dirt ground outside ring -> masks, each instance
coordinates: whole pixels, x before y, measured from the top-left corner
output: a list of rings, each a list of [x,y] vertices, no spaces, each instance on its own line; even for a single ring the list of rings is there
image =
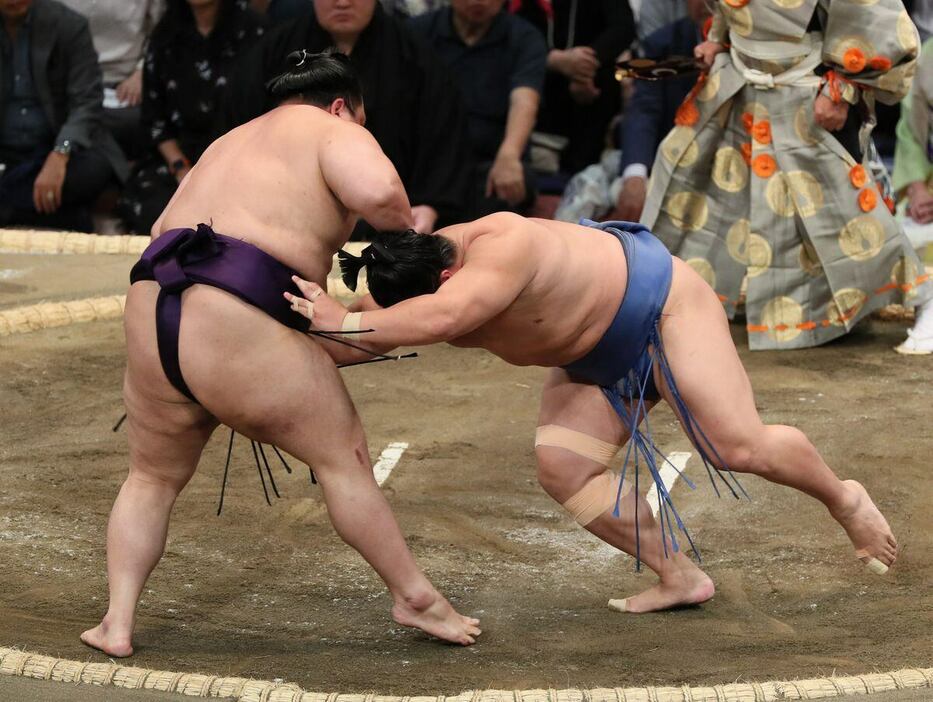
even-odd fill
[[[632,561],[576,527],[535,483],[532,446],[542,369],[510,367],[488,354],[440,346],[426,349],[413,361],[347,369],[343,375],[365,423],[373,459],[393,441],[410,444],[383,487],[417,558],[434,582],[463,611],[483,618],[484,635],[474,648],[448,647],[391,623],[386,590],[364,562],[337,538],[306,472],[275,473],[283,498],[266,507],[245,438],[238,442],[223,515],[215,517],[227,433],[218,430],[176,508],[166,556],[152,576],[140,606],[135,666],[267,679],[284,678],[306,689],[410,695],[488,688],[509,689],[698,684],[842,675],[930,665],[933,648],[933,487],[928,479],[933,440],[929,420],[933,359],[897,356],[890,349],[903,339],[904,324],[872,320],[839,342],[808,351],[748,353],[741,327],[733,327],[765,420],[803,428],[839,474],[863,481],[891,522],[903,550],[895,568],[883,579],[869,575],[853,557],[848,541],[816,502],[749,476],[744,481],[754,501],[717,500],[693,461],[686,470],[700,485],[695,494],[679,482],[672,493],[697,540],[718,590],[714,600],[699,608],[642,616],[611,613],[605,603],[652,585],[651,574],[635,574]],[[121,322],[108,320],[0,338],[0,485],[0,643],[61,658],[106,661],[80,644],[77,634],[97,621],[107,604],[104,541],[107,513],[126,471],[125,435],[109,430],[122,411],[120,392],[124,350]],[[132,257],[0,255],[0,310],[38,301],[123,293]],[[670,452],[691,449],[664,407],[652,414],[658,442]]]

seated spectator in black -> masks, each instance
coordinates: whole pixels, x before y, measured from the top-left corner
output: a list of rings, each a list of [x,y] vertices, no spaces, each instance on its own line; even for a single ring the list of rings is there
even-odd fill
[[[292,20],[312,12],[312,0],[250,0],[250,5],[252,9],[266,17],[271,25],[275,25]]]
[[[526,211],[535,197],[533,174],[527,161],[527,144],[535,123],[546,69],[546,45],[535,28],[525,21],[504,11],[504,0],[452,0],[450,6],[414,18],[409,26],[426,39],[452,72],[466,104],[469,131],[476,167],[474,185],[475,217],[502,210]]]
[[[636,80],[634,92],[619,127],[619,141],[622,152],[619,172],[622,183],[614,214],[609,218],[638,222],[645,202],[648,175],[660,143],[673,127],[676,111],[697,80],[696,74],[657,81]],[[693,56],[694,47],[702,41],[702,29],[710,13],[704,0],[686,0],[688,16],[659,29],[644,40],[641,53],[646,58],[658,59],[674,55]]]
[[[128,158],[138,159],[143,139],[140,124],[140,111],[144,49],[148,38],[164,10],[164,0],[60,0],[87,18],[103,76],[104,94],[104,124],[111,132]]]
[[[409,194],[416,229],[425,232],[433,231],[439,223],[457,222],[469,214],[472,165],[464,108],[449,74],[433,52],[396,18],[388,16],[376,0],[315,0],[312,14],[271,30],[261,43],[239,62],[229,102],[228,127],[243,124],[275,106],[265,89],[266,82],[283,71],[287,54],[303,48],[316,53],[332,47],[348,55],[361,80],[367,120],[365,125],[394,164]],[[366,227],[359,227],[354,238],[366,237]]]
[[[142,109],[142,123],[151,148],[138,164],[125,190],[118,208],[130,232],[148,235],[152,226],[191,167],[217,136],[217,110],[227,89],[235,60],[262,36],[266,22],[260,15],[244,7],[236,0],[168,0],[165,14],[153,32],[145,57]]]
[[[542,105],[536,127],[539,131],[566,136],[569,142],[561,157],[561,169],[567,173],[576,173],[599,160],[605,144],[608,125],[621,108],[621,90],[614,76],[616,59],[636,39],[635,21],[628,0],[510,0],[510,10],[535,24],[548,42],[548,70]]]
[[[0,174],[0,226],[16,225],[88,231],[92,229],[90,206],[115,175],[125,178],[127,166],[117,144],[101,124],[102,102],[101,74],[86,18],[54,0],[0,0]]]

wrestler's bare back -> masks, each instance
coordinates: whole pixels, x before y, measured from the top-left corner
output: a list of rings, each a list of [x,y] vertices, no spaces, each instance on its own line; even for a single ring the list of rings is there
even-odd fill
[[[624,252],[616,238],[598,229],[555,221],[498,214],[468,224],[452,226],[437,233],[457,243],[459,263],[470,268],[484,262],[475,260],[480,251],[490,250],[493,256],[508,257],[517,279],[526,279],[527,283],[505,310],[470,332],[448,342],[459,347],[482,347],[515,365],[559,366],[581,357],[595,345],[612,322],[624,295],[627,283],[627,269]],[[675,277],[691,279],[690,272],[681,270],[684,264],[675,258]],[[677,300],[673,294],[668,304],[675,305]]]
[[[237,128],[215,141],[192,169],[153,228],[153,236],[177,227],[193,227],[202,222],[211,224],[215,231],[253,244],[314,281],[323,283],[331,267],[332,257],[348,238],[356,218],[337,195],[347,187],[344,179],[361,177],[360,171],[381,171],[372,161],[374,151],[387,162],[370,134],[362,126],[336,117],[322,109],[307,105],[284,105]],[[366,167],[347,171],[355,150],[365,151]]]

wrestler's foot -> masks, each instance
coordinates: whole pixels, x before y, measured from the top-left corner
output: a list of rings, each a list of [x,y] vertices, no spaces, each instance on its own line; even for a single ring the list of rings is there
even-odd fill
[[[897,558],[897,542],[885,518],[877,508],[863,486],[855,480],[847,480],[843,483],[849,495],[844,506],[831,514],[843,527],[856,549],[856,555],[874,574],[883,575]]]
[[[617,611],[629,613],[645,613],[665,610],[683,606],[698,605],[711,599],[715,593],[714,582],[699,568],[688,561],[689,567],[684,567],[676,572],[674,576],[667,575],[655,586],[639,594],[620,600],[609,600],[609,608]]]
[[[468,645],[475,643],[475,639],[481,632],[478,619],[463,616],[456,612],[446,599],[435,590],[419,596],[405,599],[399,598],[392,608],[393,619],[399,624],[420,629],[431,635],[450,642]]]
[[[82,633],[79,638],[85,644],[115,658],[123,658],[133,655],[133,650],[130,634],[124,633],[119,634],[112,629],[105,618],[99,625]]]

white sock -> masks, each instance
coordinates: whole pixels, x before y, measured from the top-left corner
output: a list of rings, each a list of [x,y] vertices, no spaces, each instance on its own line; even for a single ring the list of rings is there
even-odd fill
[[[933,337],[933,298],[916,307],[916,320],[912,331],[914,336],[920,338]]]

